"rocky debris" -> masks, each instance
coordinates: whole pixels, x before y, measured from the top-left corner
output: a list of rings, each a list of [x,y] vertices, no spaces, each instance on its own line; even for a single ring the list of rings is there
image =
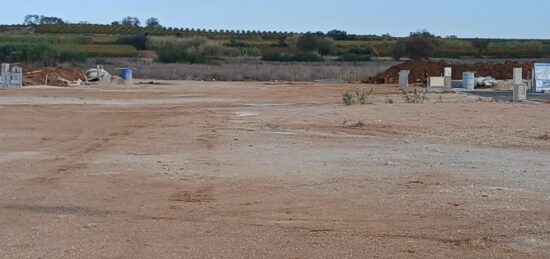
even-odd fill
[[[34,70],[24,73],[23,78],[23,86],[40,85],[61,86],[63,87],[79,85],[86,80],[84,73],[78,69],[55,67],[46,67]]]
[[[523,78],[530,78],[533,64],[532,62],[527,62],[507,61],[503,63],[488,63],[480,62],[472,64],[451,64],[443,61],[419,60],[415,61],[410,61],[391,67],[385,71],[369,79],[367,83],[382,84],[397,84],[399,79],[399,72],[402,70],[410,70],[409,79],[409,83],[426,83],[429,76],[442,76],[445,67],[452,67],[452,80],[462,80],[462,72],[475,72],[477,77],[490,77],[499,80],[511,79],[513,76],[513,68],[519,67],[523,68]]]

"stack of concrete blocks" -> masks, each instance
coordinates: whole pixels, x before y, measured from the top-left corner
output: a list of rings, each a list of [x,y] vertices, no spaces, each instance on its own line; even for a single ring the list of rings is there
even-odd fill
[[[18,67],[13,67],[10,72],[10,64],[5,63],[1,65],[1,73],[0,78],[1,82],[0,83],[0,87],[5,88],[20,88],[22,85],[23,77],[23,73],[22,68]]]
[[[399,88],[402,89],[407,89],[409,86],[409,78],[410,70],[401,70],[399,73]]]
[[[514,68],[513,73],[513,101],[516,102],[527,100],[527,85],[523,82],[522,73],[522,68]]]

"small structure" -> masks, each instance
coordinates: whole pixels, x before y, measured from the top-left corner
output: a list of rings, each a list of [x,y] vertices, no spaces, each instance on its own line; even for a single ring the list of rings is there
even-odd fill
[[[20,88],[22,87],[23,77],[23,71],[21,67],[13,66],[10,71],[10,64],[4,63],[1,65],[0,86],[2,88]]]
[[[522,68],[514,68],[513,71],[513,101],[516,102],[527,100],[527,85],[523,82],[522,73]]]
[[[410,70],[401,70],[399,73],[399,88],[403,89],[407,89],[409,86],[409,78]]]
[[[449,89],[453,88],[452,87],[452,68],[450,67],[445,67],[444,70],[444,88]]]
[[[535,65],[534,63],[533,76],[533,92],[542,93],[546,93],[550,92],[550,63],[536,63]]]
[[[444,77],[429,77],[428,80],[428,90],[429,92],[433,92],[437,90],[441,91],[445,91],[446,89],[446,78]]]

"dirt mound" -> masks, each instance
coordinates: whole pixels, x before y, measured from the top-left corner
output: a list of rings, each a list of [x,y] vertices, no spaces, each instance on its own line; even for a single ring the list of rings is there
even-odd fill
[[[23,86],[34,85],[40,85],[61,86],[68,86],[69,82],[79,80],[86,81],[83,71],[77,69],[54,67],[45,67],[38,69],[34,70],[24,73],[23,80]]]
[[[513,77],[513,68],[518,67],[523,67],[523,78],[529,78],[530,76],[533,63],[531,62],[525,62],[507,61],[501,64],[496,64],[480,62],[472,64],[450,64],[443,61],[436,61],[422,60],[420,61],[411,61],[394,66],[391,67],[384,72],[377,75],[369,79],[368,83],[383,84],[397,84],[399,79],[399,71],[404,70],[410,70],[409,79],[409,83],[422,82],[427,82],[427,77],[432,76],[441,76],[445,67],[452,67],[453,77],[452,75],[453,80],[461,80],[463,72],[475,72],[476,77],[486,77],[490,76],[499,80],[510,79]]]

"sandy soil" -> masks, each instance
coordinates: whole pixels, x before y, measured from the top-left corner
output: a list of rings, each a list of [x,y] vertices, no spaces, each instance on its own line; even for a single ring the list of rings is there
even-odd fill
[[[122,88],[108,87],[63,89],[34,87],[26,89],[0,91],[0,256],[6,258],[263,258],[363,258],[367,257],[460,258],[550,258],[550,135],[550,104],[491,102],[463,94],[433,94],[425,104],[406,104],[393,86],[266,83],[235,83],[167,82],[162,85]],[[347,107],[341,104],[341,95],[345,89],[374,88],[372,104]],[[395,104],[386,104],[388,98],[394,99]]]

